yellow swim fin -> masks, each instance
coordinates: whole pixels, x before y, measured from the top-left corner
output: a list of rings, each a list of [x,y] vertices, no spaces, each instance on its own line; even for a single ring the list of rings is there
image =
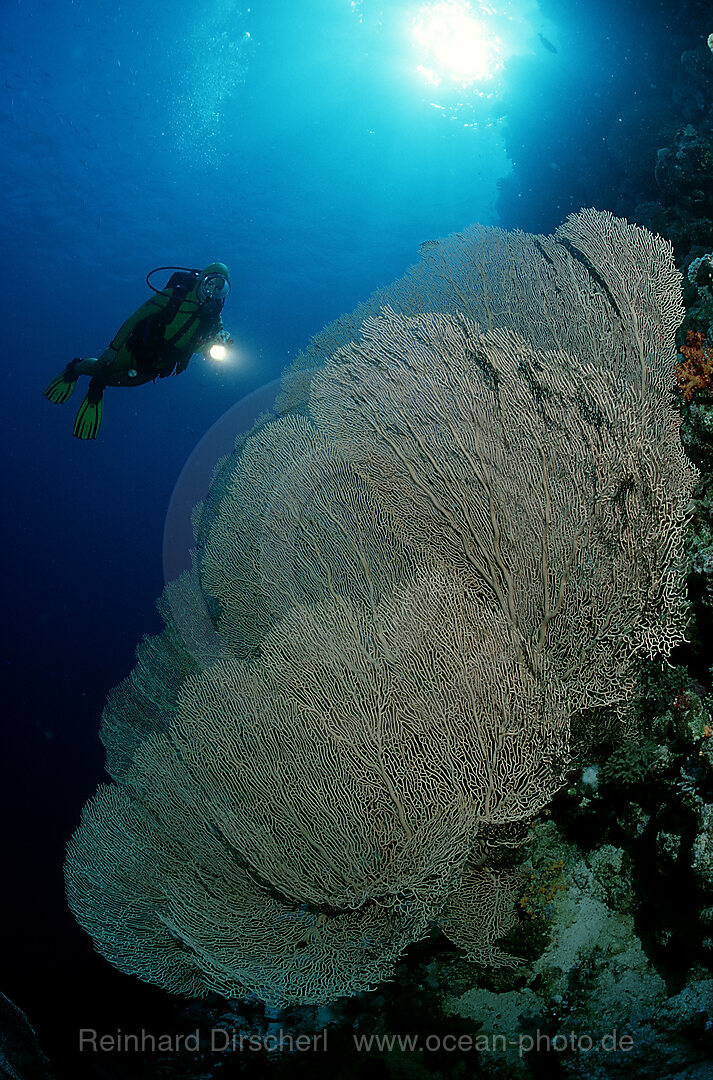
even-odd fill
[[[76,385],[77,377],[73,372],[73,365],[69,364],[62,373],[50,383],[44,391],[44,395],[51,403],[64,403],[71,395]]]
[[[95,387],[91,384],[95,381],[91,381],[87,394],[78,411],[74,426],[73,435],[78,438],[85,440],[96,438],[102,420],[103,402],[103,386]]]

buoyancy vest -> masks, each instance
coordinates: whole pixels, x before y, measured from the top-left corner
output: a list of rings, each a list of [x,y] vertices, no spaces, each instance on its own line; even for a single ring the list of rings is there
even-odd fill
[[[199,274],[179,272],[173,274],[165,288],[144,304],[120,330],[110,347],[117,352],[117,362],[127,350],[142,382],[147,378],[164,377],[184,370],[194,352],[221,327],[220,315],[223,305],[221,300],[210,300],[199,304],[196,295]]]

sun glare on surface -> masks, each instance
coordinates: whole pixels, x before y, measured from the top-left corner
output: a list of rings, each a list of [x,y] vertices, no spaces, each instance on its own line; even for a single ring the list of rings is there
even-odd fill
[[[439,2],[426,4],[421,7],[413,23],[412,31],[414,44],[422,51],[422,61],[418,67],[419,72],[435,86],[447,79],[465,88],[489,80],[503,65],[500,39],[487,26],[487,9],[477,13],[467,0],[439,0]]]

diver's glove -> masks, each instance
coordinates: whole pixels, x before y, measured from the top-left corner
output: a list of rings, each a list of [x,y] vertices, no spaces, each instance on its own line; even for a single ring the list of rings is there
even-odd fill
[[[227,348],[234,344],[234,340],[231,335],[224,329],[211,336],[211,338],[205,342],[201,349],[206,356],[214,345],[222,345]]]
[[[202,350],[203,354],[206,359],[221,360],[226,357],[226,351],[235,343],[232,337],[226,330],[221,330],[216,334],[204,345]]]

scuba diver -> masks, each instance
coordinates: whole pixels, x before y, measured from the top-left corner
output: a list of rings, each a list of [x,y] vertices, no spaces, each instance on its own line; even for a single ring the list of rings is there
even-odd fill
[[[200,351],[217,359],[221,356],[215,348],[230,345],[232,340],[223,328],[221,312],[230,288],[229,270],[223,263],[215,262],[200,270],[172,267],[159,267],[149,273],[145,281],[156,295],[147,301],[123,324],[106,350],[97,358],[75,358],[45,390],[43,395],[54,403],[64,403],[73,392],[79,375],[88,375],[90,379],[87,395],[78,410],[73,435],[83,440],[96,438],[102,416],[102,400],[105,387],[130,387],[185,371],[194,352]],[[160,270],[176,270],[162,290],[156,289],[150,282],[151,275]]]

